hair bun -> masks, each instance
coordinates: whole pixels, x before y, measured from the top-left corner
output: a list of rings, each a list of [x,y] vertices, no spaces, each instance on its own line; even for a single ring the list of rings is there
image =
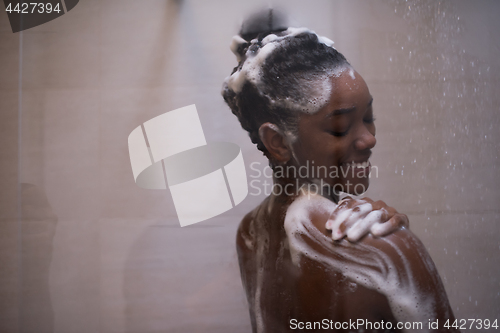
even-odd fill
[[[248,42],[257,37],[263,38],[269,34],[286,30],[289,26],[289,20],[287,15],[283,12],[279,10],[271,8],[268,8],[255,13],[248,17],[243,23],[239,35]]]

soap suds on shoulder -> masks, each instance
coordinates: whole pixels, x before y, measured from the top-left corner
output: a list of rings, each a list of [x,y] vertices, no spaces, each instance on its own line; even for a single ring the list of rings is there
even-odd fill
[[[306,195],[302,195],[291,204],[287,211],[285,219],[285,228],[293,263],[299,266],[302,257],[306,257],[311,260],[319,262],[340,273],[352,281],[367,288],[378,291],[387,297],[392,311],[396,319],[403,322],[412,321],[427,322],[428,318],[435,318],[434,301],[432,295],[424,293],[416,286],[411,266],[404,254],[394,243],[387,239],[380,238],[385,242],[397,253],[402,262],[404,267],[398,266],[388,255],[378,248],[361,243],[352,244],[346,241],[337,242],[333,244],[332,240],[323,234],[313,225],[309,218],[308,211],[310,203]],[[311,241],[315,243],[315,247],[311,245]],[[412,332],[408,330],[404,332]]]
[[[356,79],[355,74],[355,72],[353,68],[351,68],[353,67],[349,68],[349,73],[350,77],[354,80]]]

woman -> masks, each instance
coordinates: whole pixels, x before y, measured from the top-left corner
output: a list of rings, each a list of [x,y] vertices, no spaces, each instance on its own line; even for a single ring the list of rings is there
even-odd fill
[[[225,81],[223,89],[224,99],[258,148],[267,156],[274,171],[274,192],[242,220],[237,236],[237,247],[243,284],[246,290],[254,332],[285,332],[299,329],[377,332],[389,331],[449,331],[443,324],[454,318],[443,286],[433,263],[421,242],[405,227],[388,234],[407,222],[406,218],[380,201],[344,199],[338,206],[340,192],[358,195],[368,189],[371,151],[376,142],[372,104],[373,100],[363,79],[333,47],[331,41],[303,28],[270,27],[267,31],[245,31],[234,37],[231,48],[240,63]]]

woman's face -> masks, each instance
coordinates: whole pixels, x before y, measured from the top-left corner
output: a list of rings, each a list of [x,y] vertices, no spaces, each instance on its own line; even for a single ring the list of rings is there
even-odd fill
[[[308,176],[309,180],[322,181],[330,185],[335,190],[358,195],[367,190],[369,183],[369,175],[371,166],[368,161],[371,154],[371,150],[376,144],[372,103],[373,99],[365,82],[361,76],[350,67],[346,67],[339,76],[331,76],[332,90],[328,104],[313,114],[304,114],[300,116],[298,124],[298,140],[292,145],[295,157],[298,162],[299,166],[308,166]]]

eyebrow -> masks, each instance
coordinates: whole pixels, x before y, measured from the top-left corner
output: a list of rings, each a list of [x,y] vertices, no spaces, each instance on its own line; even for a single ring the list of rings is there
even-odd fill
[[[340,115],[352,112],[355,110],[355,107],[351,107],[349,108],[345,108],[337,109],[331,112],[326,116],[327,118],[333,116]]]
[[[352,112],[357,108],[355,107],[351,107],[349,108],[343,108],[337,109],[327,114],[325,118],[329,118],[330,117],[344,114]],[[367,106],[370,107],[371,107],[373,102],[373,98],[372,97]]]

